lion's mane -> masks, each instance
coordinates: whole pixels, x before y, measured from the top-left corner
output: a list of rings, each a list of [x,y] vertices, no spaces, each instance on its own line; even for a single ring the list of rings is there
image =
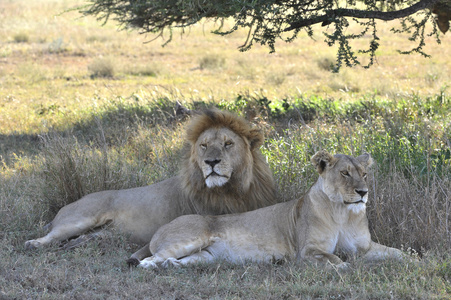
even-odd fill
[[[260,130],[251,126],[245,119],[228,112],[215,109],[211,109],[202,112],[192,120],[186,129],[185,144],[182,151],[182,163],[180,174],[182,187],[188,207],[198,213],[205,214],[218,214],[243,212],[274,204],[276,200],[274,178],[260,150],[264,138]],[[234,175],[231,180],[221,187],[207,188],[200,169],[196,162],[194,145],[200,136],[206,129],[226,127],[241,137],[249,146],[249,153],[241,153],[240,157],[246,157],[240,169],[234,171]]]

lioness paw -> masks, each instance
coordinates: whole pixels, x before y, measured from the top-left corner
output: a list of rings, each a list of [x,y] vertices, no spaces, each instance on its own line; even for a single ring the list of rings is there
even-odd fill
[[[155,261],[153,257],[149,257],[144,259],[139,262],[139,267],[145,268],[147,269],[149,268],[154,269],[158,269],[158,266]]]
[[[165,260],[162,264],[163,267],[166,268],[171,267],[169,266],[180,267],[181,265],[180,260],[179,260],[175,258],[169,258]]]
[[[338,264],[328,263],[325,268],[327,269],[325,270],[334,270],[340,272],[346,272],[351,270],[351,264],[347,262],[343,262]]]

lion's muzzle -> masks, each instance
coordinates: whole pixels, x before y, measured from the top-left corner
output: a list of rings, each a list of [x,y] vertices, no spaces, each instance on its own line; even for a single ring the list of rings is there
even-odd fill
[[[361,200],[353,202],[350,202],[344,201],[344,204],[348,205],[355,204],[363,203],[363,204],[367,203],[362,199]]]

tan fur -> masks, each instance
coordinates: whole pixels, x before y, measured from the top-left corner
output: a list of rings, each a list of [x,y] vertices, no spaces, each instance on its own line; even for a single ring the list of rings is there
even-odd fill
[[[290,259],[307,260],[335,265],[341,268],[348,265],[333,253],[339,250],[351,255],[363,255],[368,261],[392,257],[398,259],[402,257],[402,251],[387,247],[371,241],[365,210],[365,206],[368,198],[368,189],[366,179],[366,169],[373,161],[367,153],[356,158],[344,155],[333,155],[321,150],[311,160],[319,174],[319,178],[303,198],[239,214],[215,216],[186,215],[178,218],[160,228],[151,240],[149,250],[154,255],[141,261],[139,266],[155,268],[171,265],[184,265],[199,262],[211,262],[217,259],[224,259],[233,263],[240,263],[246,261],[259,261],[268,262],[274,259]]]
[[[205,111],[193,118],[186,130],[186,144],[184,148],[181,171],[177,176],[149,186],[123,190],[101,192],[90,194],[75,202],[67,205],[58,212],[51,224],[51,230],[46,236],[26,242],[25,247],[29,249],[43,247],[55,242],[63,241],[108,223],[130,237],[132,241],[143,244],[149,241],[158,228],[181,215],[197,213],[206,214],[218,214],[244,212],[276,203],[275,187],[271,172],[259,149],[263,141],[263,137],[259,130],[252,128],[249,123],[234,114],[214,109]],[[203,171],[208,172],[212,168],[207,162],[211,164],[218,163],[213,167],[220,176],[211,176],[207,180]],[[133,257],[139,260],[149,250],[140,250]],[[205,184],[208,180],[210,188]]]

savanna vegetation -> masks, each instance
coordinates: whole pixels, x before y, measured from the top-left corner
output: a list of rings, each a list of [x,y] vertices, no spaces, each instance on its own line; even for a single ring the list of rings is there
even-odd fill
[[[13,0],[0,2],[0,139],[0,299],[205,299],[448,299],[451,292],[451,150],[450,39],[443,35],[441,44],[427,43],[429,58],[418,55],[401,56],[395,49],[412,48],[406,39],[390,33],[390,27],[381,22],[378,33],[386,35],[377,52],[377,62],[369,71],[360,67],[332,72],[336,49],[323,46],[321,34],[313,40],[302,34],[292,43],[280,45],[274,54],[257,45],[245,53],[232,50],[241,45],[246,32],[239,30],[225,38],[210,34],[213,23],[196,24],[183,36],[174,35],[172,42],[162,48],[158,40],[147,44],[149,36],[118,30],[114,22],[102,26],[91,17],[82,17],[75,11],[59,14],[84,2],[43,0],[36,1]],[[124,261],[139,247],[128,242],[125,236],[112,235],[70,251],[53,248],[32,252],[23,250],[24,241],[39,236],[60,207],[94,191],[146,185],[175,175],[186,119],[174,116],[176,100],[191,109],[215,106],[242,114],[265,132],[266,142],[262,148],[278,184],[280,202],[301,196],[317,177],[308,159],[319,149],[355,155],[368,151],[377,162],[371,171],[368,216],[373,240],[402,249],[413,258],[403,263],[389,261],[369,266],[351,258],[352,271],[344,273],[291,262],[266,265],[250,264],[231,266],[226,263],[156,271],[129,268]]]

